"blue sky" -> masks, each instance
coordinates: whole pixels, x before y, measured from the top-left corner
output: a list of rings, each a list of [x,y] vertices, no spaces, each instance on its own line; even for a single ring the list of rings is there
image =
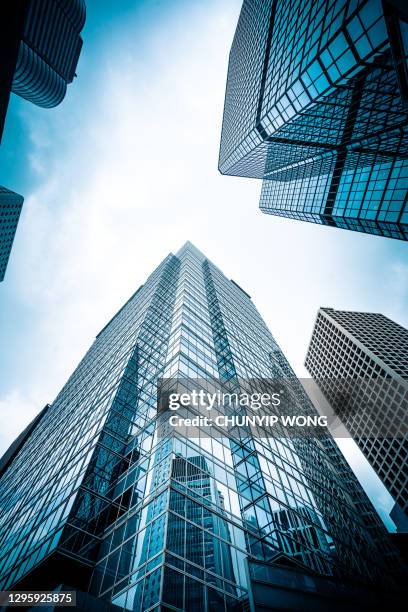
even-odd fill
[[[78,76],[60,107],[50,110],[41,109],[12,95],[0,153],[0,183],[24,195],[25,202],[5,280],[0,286],[0,453],[43,405],[52,401],[100,329],[162,259],[189,239],[249,293],[299,376],[306,375],[303,364],[318,306],[381,312],[408,327],[408,267],[406,243],[267,216],[258,211],[260,181],[218,175],[217,163],[228,55],[240,7],[240,0],[183,0],[138,2],[133,0],[88,0],[87,22],[83,32],[84,45],[77,70]],[[384,518],[390,508],[390,497],[350,441],[343,441],[348,457]]]

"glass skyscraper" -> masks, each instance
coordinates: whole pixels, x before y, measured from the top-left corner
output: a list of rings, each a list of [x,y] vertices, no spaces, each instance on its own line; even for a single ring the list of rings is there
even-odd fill
[[[377,473],[405,516],[405,524],[408,520],[408,330],[379,313],[340,311],[328,308],[321,308],[318,313],[306,359],[305,365],[363,453]],[[398,516],[396,507],[393,513]]]
[[[0,283],[4,278],[12,247],[20,215],[24,200],[22,196],[1,186],[0,187]]]
[[[230,54],[219,160],[219,169],[224,174],[264,179],[259,206],[264,213],[406,240],[408,236],[407,192],[408,186],[407,137],[408,101],[408,9],[400,2],[372,0],[244,0]]]
[[[286,576],[291,572],[310,595],[324,581],[327,597],[336,590],[337,604],[348,590],[388,588],[400,568],[384,527],[334,442],[328,435],[321,437],[272,437],[233,429],[220,436],[207,436],[200,430],[195,437],[186,437],[166,427],[157,408],[158,380],[204,380],[237,388],[242,380],[291,379],[293,410],[313,414],[315,410],[247,293],[227,277],[195,247],[187,242],[176,255],[170,253],[103,329],[58,396],[34,425],[0,479],[0,588],[58,589],[64,584],[79,590],[87,600],[84,609],[104,610],[105,602],[117,610],[249,610],[253,577],[267,571],[274,577],[285,574],[287,593],[297,581]]]

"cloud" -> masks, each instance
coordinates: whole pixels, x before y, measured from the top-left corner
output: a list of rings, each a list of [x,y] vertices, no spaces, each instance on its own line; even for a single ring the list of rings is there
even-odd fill
[[[385,292],[386,302],[386,310],[392,312],[397,322],[401,322],[403,324],[407,320],[408,304],[408,265],[399,260],[391,262],[388,267],[389,269],[389,273],[387,277],[387,291]]]

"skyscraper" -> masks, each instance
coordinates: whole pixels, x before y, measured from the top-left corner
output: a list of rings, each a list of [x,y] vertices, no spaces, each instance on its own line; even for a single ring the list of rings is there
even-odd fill
[[[407,145],[408,95],[408,12],[401,2],[370,0],[351,2],[344,0],[244,0],[230,54],[218,169],[225,174],[263,179],[260,207],[264,213],[406,240],[408,236],[407,185],[408,179]]]
[[[80,34],[85,22],[85,0],[16,0],[12,3],[2,3],[0,10],[0,48],[2,59],[2,67],[0,71],[0,140],[6,113],[10,90],[39,106],[47,108],[56,106],[63,100],[67,87],[73,80],[82,45]]]
[[[5,188],[0,186],[0,282],[3,281],[5,274],[17,227],[24,199],[22,196]]]
[[[408,420],[408,331],[382,314],[338,311],[330,308],[321,308],[318,313],[306,359],[305,365],[348,430],[399,506],[399,512],[403,511],[408,519],[408,442],[407,438]],[[393,512],[398,517],[398,511],[396,507]]]
[[[199,379],[207,384],[239,386],[240,381],[281,377],[292,379],[291,405],[303,413],[315,411],[248,294],[226,276],[189,242],[174,255],[170,253],[104,328],[0,479],[0,588],[56,589],[64,583],[86,594],[88,611],[95,600],[100,611],[106,601],[123,610],[143,611],[168,606],[180,610],[247,610],[252,581],[253,563],[267,571],[285,576],[287,594],[293,590],[295,575],[305,591],[317,598],[324,582],[325,602],[337,600],[336,609],[351,609],[339,604],[359,586],[370,592],[397,569],[397,561],[383,527],[331,437],[268,437],[234,429],[219,435],[184,436],[167,426],[162,413],[157,410],[158,379],[177,384]]]

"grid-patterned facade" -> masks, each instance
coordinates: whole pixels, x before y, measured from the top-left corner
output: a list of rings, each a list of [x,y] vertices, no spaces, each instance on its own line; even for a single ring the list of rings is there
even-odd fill
[[[66,93],[67,85],[73,81],[82,45],[80,34],[85,22],[86,13],[84,0],[28,0],[25,11],[25,17],[12,85],[12,91],[39,106],[46,107],[54,107],[62,101]]]
[[[408,14],[403,14],[390,3],[377,0],[320,0],[316,1],[244,0],[230,55],[219,161],[221,173],[264,179],[259,207],[266,213],[407,240],[408,230],[407,194],[408,180],[407,151],[407,84]]]
[[[24,199],[21,195],[0,186],[0,283],[4,278],[18,223]]]
[[[285,377],[294,379],[293,405],[306,412],[314,409],[250,298],[189,242],[175,255],[169,255],[106,326],[0,480],[0,589],[35,584],[37,588],[54,588],[63,581],[124,610],[245,610],[248,606],[247,560],[261,560],[272,565],[277,558],[291,560],[310,574],[372,586],[384,582],[397,563],[382,524],[339,451],[332,438],[275,438],[230,432],[218,438],[199,433],[191,439],[164,428],[156,409],[158,380],[216,380],[237,387],[242,379]]]
[[[306,359],[305,365],[342,421],[401,509],[408,515],[408,442],[407,438],[408,424],[408,330],[399,325],[381,314],[371,313],[338,311],[321,307],[317,317]]]

